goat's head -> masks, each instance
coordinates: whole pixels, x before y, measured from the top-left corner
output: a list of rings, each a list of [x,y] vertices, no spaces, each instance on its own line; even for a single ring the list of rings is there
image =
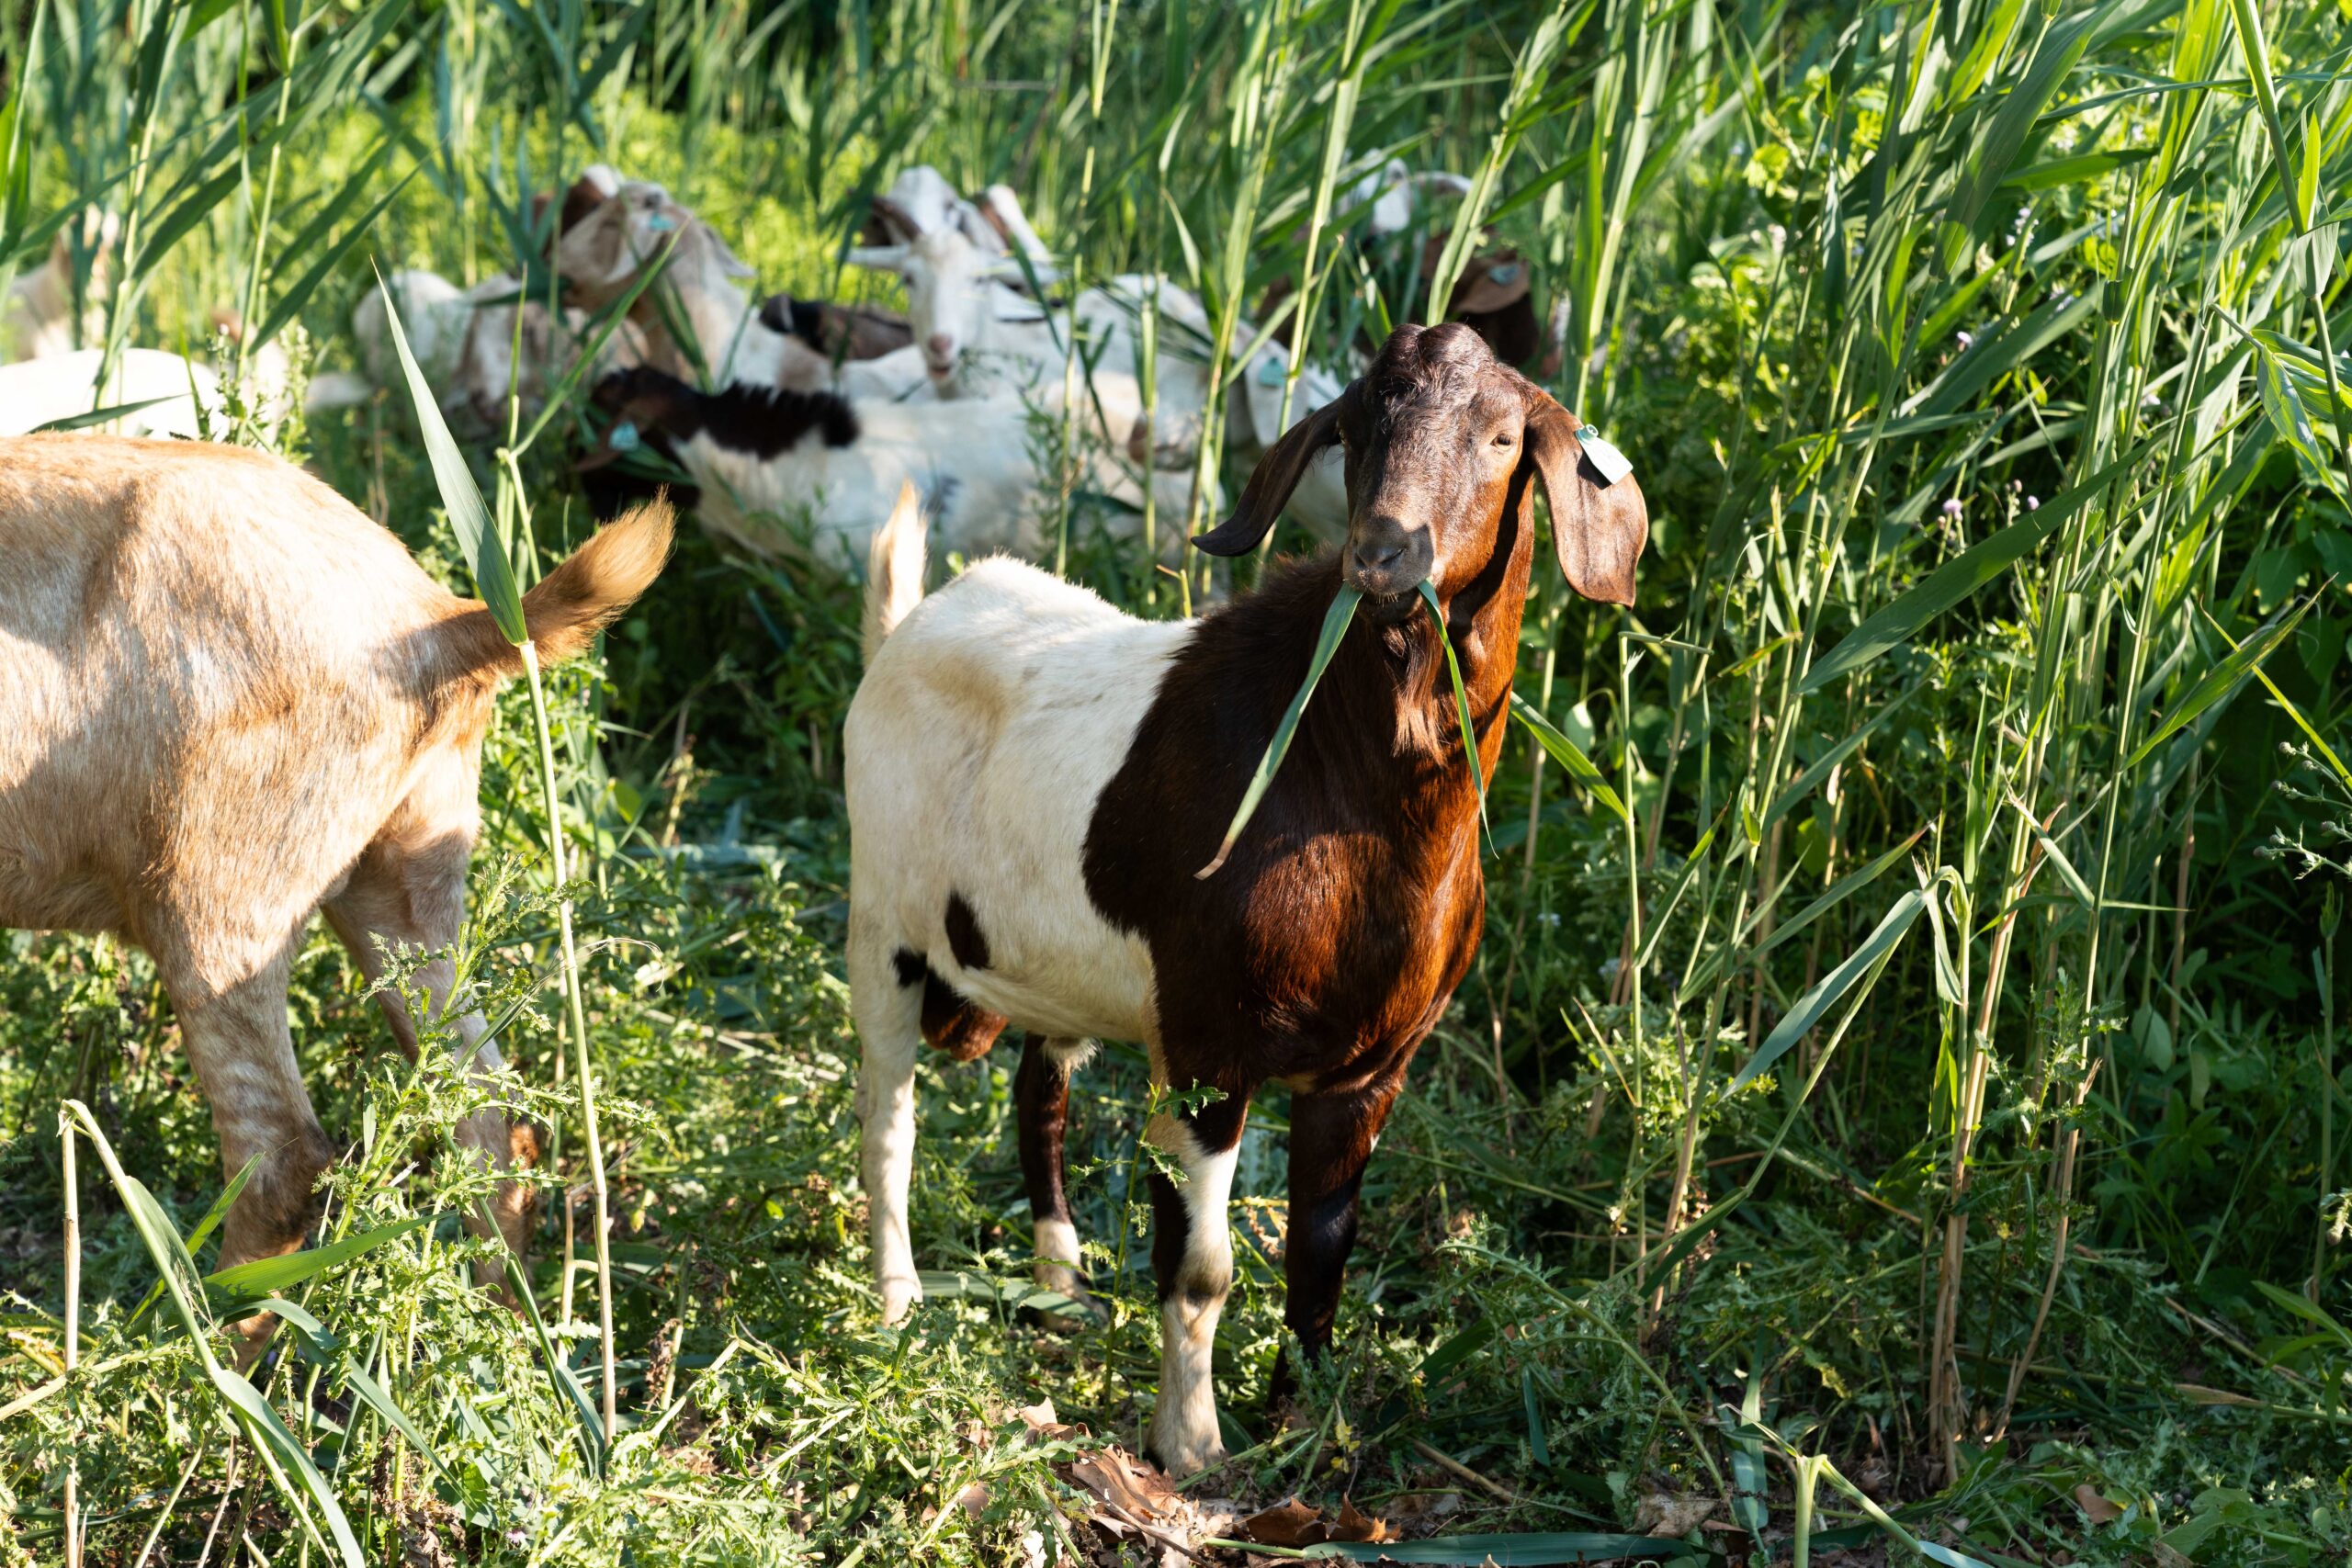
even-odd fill
[[[713,289],[753,275],[710,227],[658,185],[637,181],[619,182],[608,194],[599,194],[603,183],[592,173],[566,193],[563,231],[554,245],[553,265],[564,281],[567,304],[596,310],[624,296],[634,287],[642,268],[668,251],[667,276],[678,285]]]
[[[853,248],[846,257],[851,264],[893,272],[901,277],[907,289],[909,324],[935,391],[949,398],[962,391],[964,356],[985,344],[990,322],[1042,316],[1034,303],[1013,295],[1003,285],[1023,278],[1022,264],[1008,255],[989,253],[956,227],[922,231],[907,244]],[[1041,283],[1056,276],[1050,267],[1038,266]]]
[[[1193,542],[1208,553],[1237,557],[1262,540],[1315,454],[1334,442],[1343,443],[1350,525],[1341,553],[1342,580],[1364,594],[1363,612],[1389,624],[1413,614],[1416,589],[1427,578],[1444,601],[1482,576],[1495,554],[1506,514],[1532,525],[1530,482],[1541,483],[1551,506],[1556,558],[1570,586],[1589,599],[1631,604],[1634,566],[1647,538],[1646,503],[1630,474],[1610,484],[1578,440],[1579,421],[1526,378],[1500,363],[1471,327],[1453,323],[1397,328],[1365,375],[1282,437],[1259,463],[1231,516]]]

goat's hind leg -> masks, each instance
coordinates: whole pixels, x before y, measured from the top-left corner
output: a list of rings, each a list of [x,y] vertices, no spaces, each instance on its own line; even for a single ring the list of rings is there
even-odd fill
[[[1226,1458],[1214,1400],[1213,1359],[1216,1331],[1233,1277],[1227,1209],[1249,1096],[1244,1091],[1210,1103],[1186,1116],[1162,1112],[1154,1118],[1146,1136],[1178,1163],[1187,1179],[1181,1189],[1156,1169],[1149,1179],[1154,1202],[1153,1261],[1161,1311],[1162,1347],[1160,1388],[1146,1444],[1146,1454],[1170,1474],[1189,1474],[1219,1463]]]
[[[1066,1196],[1064,1145],[1070,1077],[1092,1052],[1092,1042],[1081,1039],[1045,1038],[1027,1035],[1014,1086],[1020,1157],[1034,1224],[1035,1277],[1041,1287],[1090,1308],[1092,1303],[1080,1279],[1081,1248]],[[1057,1313],[1041,1313],[1043,1325],[1057,1331],[1075,1326],[1069,1317]]]
[[[429,955],[414,975],[424,990],[429,1026],[446,1027],[456,1036],[451,1049],[472,1078],[485,1079],[500,1072],[503,1062],[478,1011],[446,1018],[456,979],[455,949],[462,936],[465,874],[473,836],[466,827],[446,826],[439,832],[413,830],[417,824],[399,821],[368,848],[343,889],[322,906],[328,921],[372,984],[388,972],[388,953],[406,948]],[[454,1127],[454,1142],[500,1176],[491,1198],[489,1222],[476,1212],[465,1215],[469,1229],[480,1236],[496,1235],[519,1259],[525,1256],[533,1218],[530,1188],[510,1172],[538,1158],[537,1136],[493,1103],[469,1113]],[[397,1042],[412,1059],[418,1050],[421,1031],[401,992],[388,987],[378,998]],[[477,1261],[476,1282],[505,1292],[503,1263],[494,1258]]]
[[[860,920],[854,903],[847,955],[853,1013],[863,1050],[855,1098],[862,1126],[862,1176],[867,1197],[872,1256],[886,1325],[898,1323],[922,1295],[912,1256],[908,1208],[915,1134],[914,1071],[920,1044],[925,970],[918,956],[910,965],[896,962],[901,950],[873,923]]]

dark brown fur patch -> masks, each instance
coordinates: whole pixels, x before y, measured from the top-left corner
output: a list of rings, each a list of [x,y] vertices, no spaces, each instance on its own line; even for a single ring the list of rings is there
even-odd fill
[[[959,892],[950,892],[944,913],[944,926],[950,950],[957,964],[966,970],[984,970],[989,966],[989,948],[973,910]]]

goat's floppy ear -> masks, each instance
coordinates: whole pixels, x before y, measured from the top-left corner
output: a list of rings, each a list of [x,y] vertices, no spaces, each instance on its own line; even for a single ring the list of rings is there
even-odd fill
[[[1563,576],[1577,592],[1589,599],[1627,605],[1634,603],[1634,567],[1646,541],[1648,527],[1645,501],[1634,476],[1624,472],[1611,482],[1577,437],[1579,422],[1545,393],[1533,389],[1525,430],[1525,450],[1544,485],[1552,515],[1555,548]]]
[[[843,257],[846,265],[895,273],[902,272],[909,254],[909,247],[901,244],[851,247]]]
[[[1250,476],[1232,513],[1210,531],[1194,536],[1192,543],[1210,555],[1237,558],[1255,547],[1266,536],[1314,457],[1339,438],[1340,418],[1355,395],[1354,385],[1295,425],[1265,453]]]

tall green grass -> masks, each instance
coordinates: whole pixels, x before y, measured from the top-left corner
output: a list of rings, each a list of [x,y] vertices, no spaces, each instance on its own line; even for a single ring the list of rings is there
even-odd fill
[[[1286,282],[1293,372],[1427,312],[1474,248],[1464,223],[1421,282],[1422,232],[1372,245],[1344,192],[1386,156],[1471,175],[1470,209],[1532,262],[1565,331],[1550,389],[1634,458],[1655,517],[1635,610],[1601,610],[1539,583],[1514,705],[1532,739],[1492,778],[1487,939],[1374,1164],[1340,1347],[1287,1435],[1253,1406],[1280,1333],[1280,1097],[1245,1146],[1224,1372],[1238,1462],[1195,1495],[1342,1491],[1427,1530],[1654,1532],[1714,1505],[1679,1534],[1689,1562],[1858,1547],[1968,1562],[2307,1561],[2342,1551],[2346,1371],[2336,920],[2352,807],[2344,720],[2352,437],[2342,197],[2352,174],[2352,25],[2340,7],[2223,0],[1863,5],[1320,3],[475,4],[221,7],[142,0],[43,0],[6,18],[0,265],[35,265],[62,233],[106,345],[206,344],[214,304],[337,355],[370,260],[552,285],[532,255],[528,197],[594,157],[662,181],[796,292],[878,290],[838,264],[862,199],[917,159],[969,186],[1008,179],[1080,278],[1156,270],[1204,297],[1211,342],[1146,339],[1231,370]],[[1011,1561],[1091,1535],[1050,1449],[1013,1441],[1011,1411],[1041,1396],[1130,1441],[1152,1396],[1151,1300],[1130,1191],[1141,1069],[1118,1051],[1089,1080],[1072,1149],[1105,1325],[1063,1341],[1019,1326],[1023,1258],[1006,1067],[947,1070],[927,1101],[916,1219],[934,1302],[904,1334],[877,1329],[864,1288],[837,948],[844,868],[837,728],[857,671],[853,592],[696,546],[610,643],[604,674],[560,672],[492,739],[471,976],[518,1066],[514,1102],[613,1135],[560,1154],[532,1296],[555,1310],[517,1323],[464,1283],[470,1175],[435,1140],[479,1088],[362,1055],[376,1032],[323,953],[296,998],[313,1080],[360,1147],[333,1179],[327,1231],[251,1406],[210,1372],[209,1322],[242,1298],[171,1253],[221,1188],[150,976],[110,944],[17,936],[0,958],[10,1348],[0,1361],[0,1493],[20,1558],[62,1552],[74,1507],[92,1561],[333,1557],[338,1512],[368,1561]],[[454,577],[427,465],[396,401],[308,433],[315,462]],[[524,580],[585,528],[559,448],[575,433],[576,389],[487,463],[494,528]],[[1065,535],[1063,568],[1146,614],[1182,608],[1150,565]],[[122,1173],[74,1188],[47,1134],[65,1100]],[[589,1227],[605,1323],[571,1312],[577,1227]],[[163,1273],[182,1333],[153,1335],[136,1309]],[[96,205],[119,224],[103,261],[74,218]],[[67,1193],[78,1195],[80,1278],[65,1284]],[[1238,481],[1213,420],[1199,473]]]

